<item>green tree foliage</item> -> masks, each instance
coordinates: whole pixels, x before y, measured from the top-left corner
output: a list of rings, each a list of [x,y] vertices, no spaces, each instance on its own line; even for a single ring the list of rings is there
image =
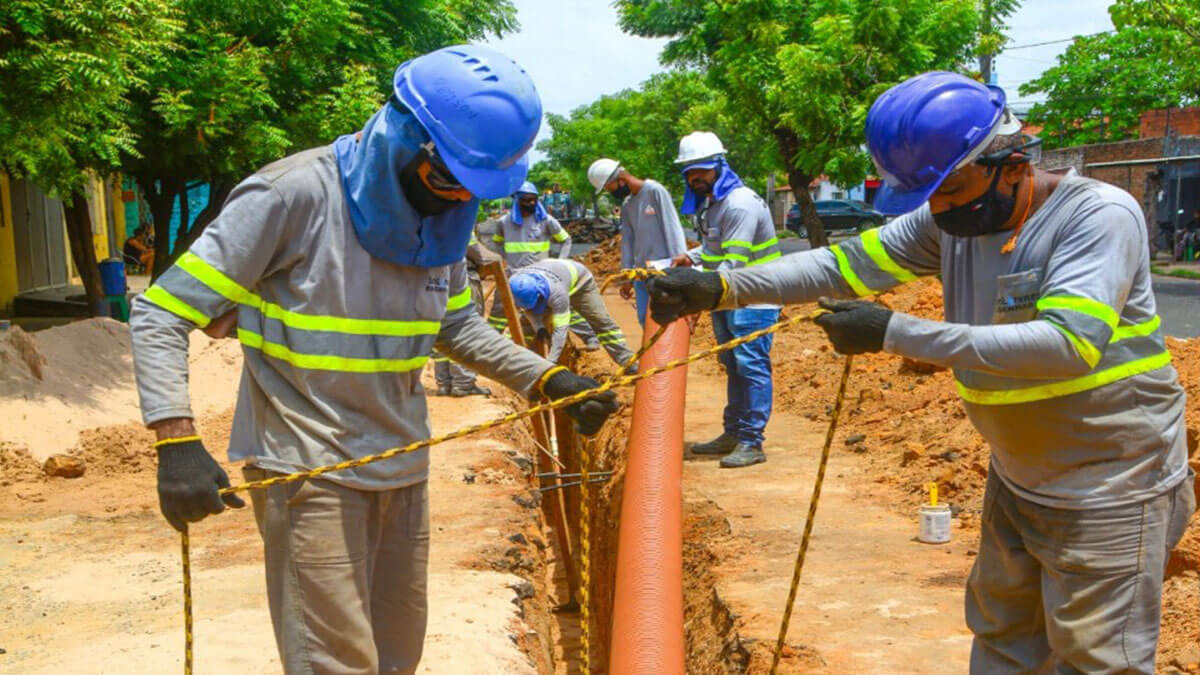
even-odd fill
[[[292,152],[332,141],[337,135],[355,131],[378,108],[390,90],[392,71],[401,61],[445,45],[473,41],[515,29],[515,10],[508,0],[165,0],[175,7],[184,25],[174,48],[162,54],[148,75],[148,92],[131,100],[135,150],[126,155],[125,166],[148,196],[155,224],[157,273],[170,263],[168,218],[185,185],[199,181],[211,184],[210,200],[191,232],[177,241],[175,254],[186,248],[216,212],[235,182],[264,164]]]
[[[94,313],[106,314],[91,236],[92,230],[84,189],[89,174],[104,175],[116,168],[122,154],[133,153],[137,135],[127,122],[128,96],[147,87],[148,64],[167,46],[178,28],[162,0],[8,0],[0,5],[0,162],[11,175],[28,178],[63,199],[73,258],[80,273]]]
[[[1200,93],[1200,31],[1200,10],[1192,3],[1159,2],[1154,0],[1122,0],[1109,9],[1117,30],[1110,33],[1079,37],[1058,57],[1056,65],[1021,87],[1020,95],[1046,94],[1047,100],[1030,108],[1028,122],[1044,125],[1043,136],[1048,148],[1118,140],[1137,137],[1141,112],[1151,109],[1175,106],[1194,101]]]
[[[881,91],[905,78],[927,70],[957,68],[972,53],[980,23],[975,0],[617,0],[622,29],[637,35],[672,38],[661,56],[664,62],[701,68],[708,74],[708,82],[724,101],[726,114],[738,121],[746,133],[773,140],[780,157],[784,158],[811,240],[818,245],[828,243],[805,186],[822,173],[845,185],[862,180],[869,166],[861,150],[863,124],[868,106]]]
[[[729,161],[745,180],[761,190],[770,171],[779,167],[772,145],[749,133],[728,113],[721,98],[707,85],[703,76],[693,71],[679,70],[652,76],[637,89],[628,89],[577,108],[568,116],[549,114],[547,120],[553,132],[551,137],[539,143],[538,148],[546,153],[547,159],[535,165],[531,173],[541,187],[556,182],[571,193],[576,202],[590,203],[594,191],[586,176],[586,170],[594,160],[604,156],[616,159],[635,175],[654,179],[664,184],[680,200],[684,186],[675,160],[680,137],[699,128],[716,132],[729,150]]]

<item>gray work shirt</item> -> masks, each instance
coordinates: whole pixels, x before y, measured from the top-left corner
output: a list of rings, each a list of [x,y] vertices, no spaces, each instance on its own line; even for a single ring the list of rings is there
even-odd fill
[[[937,229],[927,205],[886,225],[830,248],[792,254],[773,264],[727,274],[730,290],[722,306],[750,302],[809,302],[822,295],[866,296],[923,275],[942,274],[946,322],[930,321],[896,312],[886,329],[885,351],[952,368],[969,417],[992,448],[995,474],[1023,498],[1057,508],[1099,508],[1134,503],[1162,494],[1185,478],[1187,465],[1184,418],[1185,397],[1161,334],[1150,277],[1146,229],[1140,207],[1129,194],[1113,186],[1069,174],[1024,226],[1011,253],[1001,251],[1011,231],[970,238],[953,237]]]
[[[571,297],[593,279],[593,275],[585,265],[576,261],[552,259],[537,262],[522,268],[520,272],[536,274],[547,280],[550,289],[544,314],[536,314],[528,310],[522,310],[536,330],[543,327],[549,330],[551,339],[547,359],[552,362],[557,362],[565,345],[572,313],[571,304]]]
[[[622,237],[621,246],[621,266],[626,269],[646,266],[647,261],[672,258],[686,251],[686,239],[670,195],[662,185],[655,181],[646,179],[638,193],[630,196],[623,203],[621,209],[620,229]]]
[[[500,337],[472,307],[465,263],[429,268],[396,265],[370,255],[360,244],[350,219],[335,158],[329,146],[302,152],[269,165],[237,186],[221,211],[187,253],[134,302],[131,323],[136,376],[145,423],[176,417],[192,417],[187,388],[187,333],[236,307],[244,364],[228,455],[272,471],[297,472],[402,446],[431,436],[420,372],[434,346],[457,361],[526,393],[552,364]],[[429,455],[426,449],[325,476],[330,480],[361,490],[380,490],[408,486],[427,479]]]
[[[751,188],[739,186],[728,193],[724,199],[718,201],[706,200],[705,207],[698,215],[698,225],[701,235],[701,246],[687,252],[694,265],[699,265],[708,270],[731,270],[762,265],[781,257],[773,222],[765,202]],[[755,302],[745,306],[752,308],[774,309],[779,307],[773,303]]]
[[[560,244],[557,258],[569,258],[571,244],[571,238],[567,232],[552,215],[540,221],[533,215],[523,217],[521,224],[514,223],[511,212],[501,219],[497,231],[492,237],[492,242],[502,247],[505,264],[512,269],[523,267],[550,257],[551,241]]]

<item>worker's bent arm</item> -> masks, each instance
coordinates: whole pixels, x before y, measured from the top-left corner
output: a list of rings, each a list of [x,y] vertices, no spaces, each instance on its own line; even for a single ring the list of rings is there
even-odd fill
[[[569,234],[553,216],[549,216],[547,226],[553,240],[561,246],[557,257],[561,259],[568,259],[570,255],[572,240]]]
[[[673,257],[687,250],[686,238],[673,202],[669,194],[665,188],[658,186],[653,194],[660,217],[663,231],[662,235],[666,244],[667,257]]]
[[[620,217],[621,251],[621,268],[628,269],[643,265],[646,261],[635,261],[634,254],[635,234],[633,230],[630,217],[626,209],[622,209]]]
[[[547,313],[549,313],[549,323],[551,327],[550,346],[547,359],[552,362],[557,363],[558,359],[561,354],[567,339],[571,317],[571,309],[568,295],[553,292],[547,303]]]
[[[870,296],[923,276],[940,272],[940,235],[925,206],[921,209],[897,219],[886,225],[829,247],[796,253],[766,264],[742,269],[722,271],[729,288],[719,307],[725,309],[752,304],[792,304],[812,302],[822,296],[845,298]]]
[[[202,328],[241,304],[259,304],[253,293],[260,279],[288,265],[298,248],[303,223],[290,215],[304,210],[291,208],[288,200],[306,199],[305,191],[290,191],[287,200],[272,182],[254,175],[234,188],[221,212],[188,251],[133,303],[130,321],[136,379],[145,423],[149,425],[161,420],[178,417],[192,417],[188,393],[188,333],[195,328]]]
[[[524,395],[532,395],[539,377],[553,365],[534,353],[515,344],[487,324],[472,305],[464,264],[460,262],[451,269],[450,301],[436,341],[436,348],[456,361]]]

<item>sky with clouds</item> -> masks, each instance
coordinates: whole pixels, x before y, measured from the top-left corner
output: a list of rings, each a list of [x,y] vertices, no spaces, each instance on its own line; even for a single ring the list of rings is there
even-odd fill
[[[564,114],[603,95],[635,86],[663,68],[657,57],[666,41],[640,38],[624,34],[618,27],[616,10],[605,0],[515,0],[521,31],[488,43],[515,59],[529,71],[538,87],[546,112]],[[1034,44],[1110,30],[1112,26],[1107,10],[1111,0],[1025,0],[1022,7],[1010,18],[1011,46]],[[1019,96],[1016,88],[1049,67],[1069,43],[1059,42],[1049,45],[1011,50],[998,56],[995,65],[998,82],[1023,109],[1032,98]],[[540,138],[549,132],[544,123]],[[541,153],[533,152],[535,161]]]

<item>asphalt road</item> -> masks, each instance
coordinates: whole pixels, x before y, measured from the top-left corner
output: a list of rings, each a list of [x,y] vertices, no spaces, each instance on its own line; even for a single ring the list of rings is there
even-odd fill
[[[1152,283],[1157,302],[1158,311],[1167,335],[1182,338],[1200,337],[1200,280],[1194,280],[1154,275]],[[780,248],[785,254],[809,249],[807,239],[788,238],[780,240]]]

